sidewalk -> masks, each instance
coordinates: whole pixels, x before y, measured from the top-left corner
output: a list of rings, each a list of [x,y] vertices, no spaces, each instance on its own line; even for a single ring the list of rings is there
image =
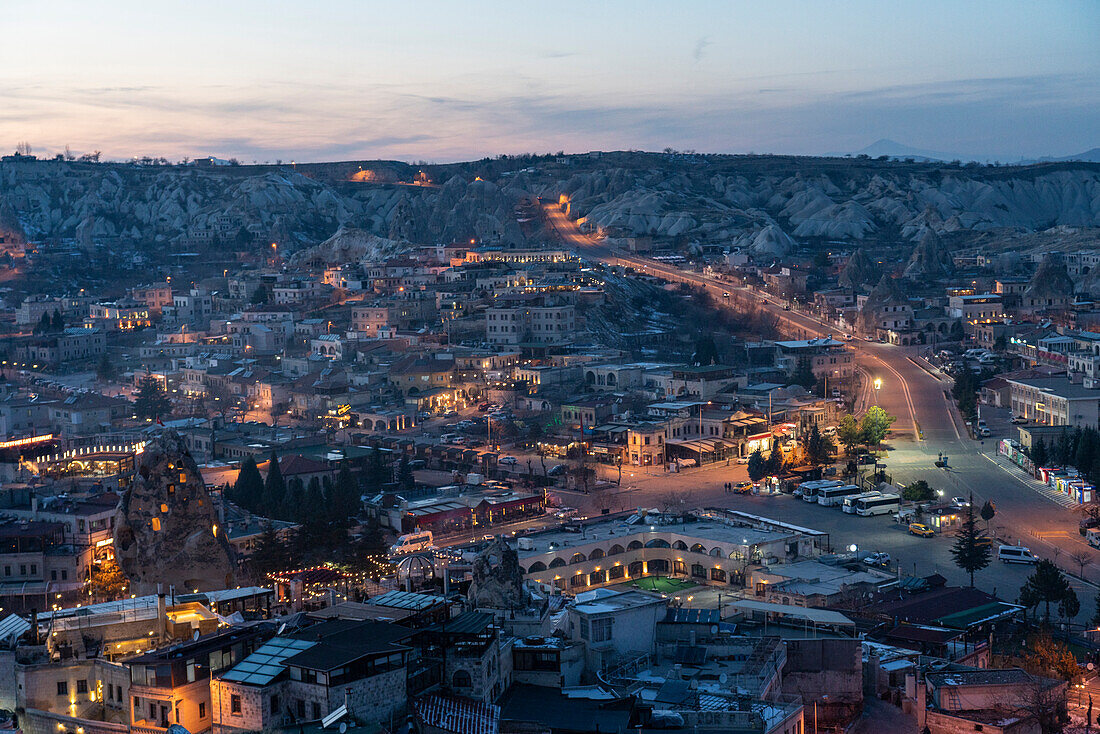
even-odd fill
[[[1045,498],[1068,509],[1076,507],[1077,503],[1067,495],[1053,489],[1036,479],[1014,464],[1007,458],[999,454],[992,456],[983,453],[982,456],[996,465],[1004,471],[1029,487]]]

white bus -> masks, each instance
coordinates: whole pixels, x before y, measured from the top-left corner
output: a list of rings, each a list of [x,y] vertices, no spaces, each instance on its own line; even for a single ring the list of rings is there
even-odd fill
[[[390,547],[390,556],[399,556],[433,548],[433,535],[431,531],[421,531],[402,535],[397,538],[397,542]]]
[[[819,505],[826,506],[840,505],[845,497],[862,494],[864,490],[856,485],[847,484],[838,486],[822,488],[817,493],[817,501]]]
[[[891,514],[899,511],[900,496],[896,494],[881,494],[877,497],[866,497],[859,500],[856,505],[855,511],[857,515],[866,517],[881,514]]]
[[[842,509],[844,513],[853,514],[855,513],[857,504],[861,499],[881,496],[882,493],[878,491],[873,491],[855,495],[851,495],[844,498],[842,505]]]
[[[799,484],[799,490],[801,491],[803,500],[807,502],[815,502],[819,491],[824,488],[842,486],[843,482],[836,480],[813,480]]]

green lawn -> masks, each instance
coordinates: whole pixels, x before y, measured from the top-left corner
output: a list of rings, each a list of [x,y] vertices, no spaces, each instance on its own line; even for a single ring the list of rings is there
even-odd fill
[[[645,576],[610,587],[617,590],[625,590],[632,589],[635,585],[642,590],[653,591],[669,594],[674,594],[698,586],[695,582],[680,579],[658,576]]]

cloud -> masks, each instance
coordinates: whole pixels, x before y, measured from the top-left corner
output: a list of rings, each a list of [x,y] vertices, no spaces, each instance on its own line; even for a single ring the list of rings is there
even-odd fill
[[[699,63],[703,58],[707,48],[714,44],[706,37],[701,37],[696,42],[692,54],[693,59],[695,63]]]

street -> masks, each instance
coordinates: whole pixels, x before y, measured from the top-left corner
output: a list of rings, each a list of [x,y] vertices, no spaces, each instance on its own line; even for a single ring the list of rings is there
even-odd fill
[[[1015,435],[1004,420],[1001,433],[980,442],[969,438],[963,421],[950,397],[951,379],[940,374],[919,356],[921,347],[902,347],[855,339],[851,341],[863,379],[862,403],[877,404],[898,419],[886,441],[888,471],[899,484],[924,479],[947,496],[973,496],[975,508],[991,498],[998,509],[990,529],[999,542],[1026,545],[1039,557],[1051,559],[1065,571],[1081,576],[1091,583],[1073,582],[1083,607],[1077,621],[1091,619],[1094,612],[1095,582],[1100,579],[1095,552],[1077,532],[1079,516],[1070,508],[1036,487],[1037,483],[996,455],[996,438]],[[725,481],[745,478],[744,466],[652,478],[632,478],[639,488],[629,504],[654,506],[652,501],[678,487],[691,488],[693,505],[733,506],[835,533],[834,548],[854,542],[865,548],[885,551],[902,559],[908,573],[915,562],[921,575],[939,571],[954,584],[966,581],[949,557],[950,538],[917,539],[886,518],[860,518],[783,497],[746,497],[725,495],[720,488]],[[725,302],[752,303],[770,313],[791,337],[808,338],[837,334],[838,329],[802,312],[786,310],[781,302],[759,292],[718,278],[689,272],[637,256],[616,252],[580,231],[555,205],[546,207],[549,223],[579,252],[612,264],[629,266],[674,281],[687,282],[708,289],[722,309]],[[1003,566],[996,562],[976,576],[976,585],[1014,601],[1021,583],[1031,570],[1026,566]],[[940,470],[933,464],[941,453],[949,457],[949,468]],[[880,378],[881,388],[867,393],[868,383]],[[654,489],[641,487],[655,482]]]

